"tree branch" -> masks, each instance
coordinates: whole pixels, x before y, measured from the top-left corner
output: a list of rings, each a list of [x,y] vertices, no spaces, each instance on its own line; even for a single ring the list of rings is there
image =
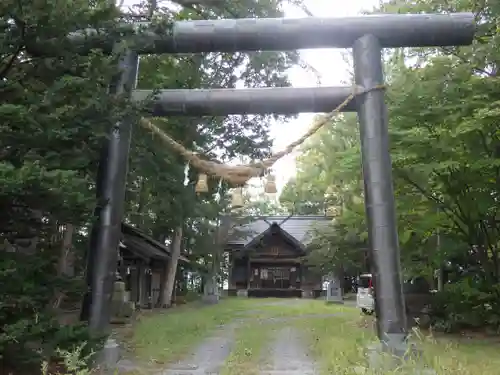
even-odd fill
[[[437,204],[442,211],[455,225],[460,232],[465,236],[468,242],[470,242],[470,235],[467,230],[463,228],[459,221],[456,220],[456,214],[452,208],[442,200],[431,193],[414,181],[402,170],[398,168],[395,168],[394,171],[405,181],[421,194],[421,195]]]
[[[469,65],[471,64],[470,60],[469,60],[450,49],[446,47],[440,47],[438,48],[448,55],[451,55],[457,58],[462,62]],[[470,67],[478,73],[481,73],[486,75],[490,77],[495,77],[495,74],[484,69],[476,66],[472,66]]]

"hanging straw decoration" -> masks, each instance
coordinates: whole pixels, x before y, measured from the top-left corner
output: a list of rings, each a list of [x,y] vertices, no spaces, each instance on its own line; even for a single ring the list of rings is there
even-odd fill
[[[275,194],[277,193],[277,189],[274,175],[268,175],[266,183],[264,189],[266,194]]]
[[[362,197],[355,195],[352,198],[352,202],[355,204],[362,204],[364,201]]]
[[[187,149],[181,144],[176,141],[161,129],[146,118],[140,119],[140,125],[151,132],[171,147],[187,160],[194,167],[201,171],[199,183],[200,185],[200,191],[207,191],[208,187],[204,188],[206,185],[206,175],[216,176],[223,179],[235,187],[243,186],[252,178],[257,178],[262,176],[281,158],[289,154],[297,147],[305,142],[305,140],[314,134],[345,108],[355,97],[372,91],[385,89],[385,85],[378,85],[371,88],[365,89],[355,86],[352,93],[339,105],[331,112],[323,116],[316,118],[310,129],[301,137],[297,140],[291,143],[283,150],[273,155],[269,158],[259,162],[242,165],[231,166],[212,161],[203,160],[193,152]],[[205,186],[203,184],[202,175],[204,177]]]
[[[232,201],[231,205],[233,209],[240,208],[242,208],[244,205],[242,193],[242,188],[236,188],[232,193]]]
[[[200,173],[198,177],[198,179],[197,183],[195,187],[195,191],[197,194],[204,193],[208,192],[208,186],[207,179],[207,175],[203,173]]]
[[[337,207],[333,206],[328,206],[326,210],[326,215],[330,217],[333,216],[333,217],[338,216],[338,211],[339,211]]]

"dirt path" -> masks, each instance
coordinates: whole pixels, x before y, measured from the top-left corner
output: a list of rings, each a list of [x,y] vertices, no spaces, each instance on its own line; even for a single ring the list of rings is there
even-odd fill
[[[270,343],[270,347],[265,352],[266,358],[262,358],[264,363],[259,370],[259,375],[318,375],[313,359],[307,355],[307,346],[301,337],[300,332],[291,326],[292,320],[308,318],[319,318],[338,314],[307,315],[300,317],[279,317],[253,318],[252,315],[257,314],[262,310],[247,310],[234,320],[232,324],[222,326],[210,337],[206,339],[185,358],[162,371],[157,375],[219,375],[222,368],[231,352],[234,340],[234,329],[243,324],[253,320],[262,324],[280,324],[283,328],[279,329]],[[260,306],[269,305],[280,305],[284,307],[304,302],[300,300],[287,300],[269,303],[264,303]],[[286,325],[289,320],[291,325]]]
[[[313,359],[308,356],[306,347],[297,330],[291,327],[283,327],[278,333],[270,349],[270,363],[262,368],[259,375],[318,375]]]
[[[267,363],[260,368],[259,375],[318,375],[313,359],[307,353],[307,347],[301,338],[299,333],[296,329],[286,326],[279,330],[276,335],[269,348],[267,357],[262,361]],[[219,375],[220,371],[231,351],[231,347],[233,342],[232,333],[234,326],[228,326],[219,330],[215,335],[205,340],[189,355],[181,361],[171,365],[167,369],[162,371],[157,375]]]
[[[212,336],[204,340],[195,350],[182,360],[169,366],[168,368],[157,375],[218,375],[220,370],[231,351],[233,330],[232,326],[220,327],[218,331]]]

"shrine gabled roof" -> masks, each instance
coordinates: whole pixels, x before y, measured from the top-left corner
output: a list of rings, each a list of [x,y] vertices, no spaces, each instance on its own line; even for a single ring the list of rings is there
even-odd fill
[[[155,259],[164,260],[171,259],[171,252],[169,248],[145,233],[131,225],[123,222],[121,227],[122,231],[122,237],[120,243],[120,248],[128,250],[140,258],[147,259]],[[190,263],[188,259],[182,255],[178,258],[181,262]]]
[[[254,239],[269,229],[272,224],[276,224],[283,230],[304,246],[307,246],[310,242],[315,229],[325,227],[331,222],[332,218],[325,216],[319,216],[305,215],[303,216],[265,216],[248,218],[249,222],[235,227],[229,235],[227,243],[228,247],[234,246],[243,247],[250,243]]]

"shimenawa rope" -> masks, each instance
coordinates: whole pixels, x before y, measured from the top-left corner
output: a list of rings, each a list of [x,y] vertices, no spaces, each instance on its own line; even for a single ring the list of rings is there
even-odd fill
[[[262,161],[243,165],[232,166],[202,159],[193,152],[187,149],[181,144],[176,141],[148,119],[144,118],[140,119],[140,125],[154,134],[159,136],[163,141],[169,145],[187,160],[195,168],[206,174],[221,178],[236,186],[243,186],[252,178],[261,176],[280,159],[289,154],[298,146],[302,144],[332,119],[356,97],[375,90],[381,90],[385,89],[385,85],[378,85],[368,89],[360,89],[355,87],[350,95],[340,104],[335,109],[319,118],[317,118],[310,128],[305,134],[295,141],[291,143],[283,150]]]

